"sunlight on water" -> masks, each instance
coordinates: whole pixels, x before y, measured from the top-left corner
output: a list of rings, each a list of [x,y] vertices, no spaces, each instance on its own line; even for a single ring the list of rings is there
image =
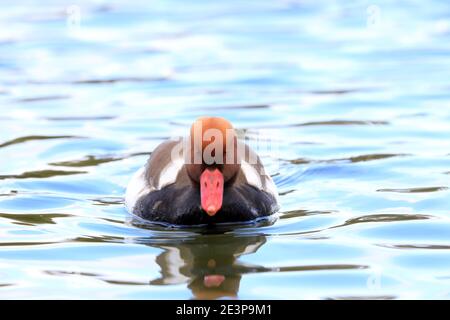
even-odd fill
[[[205,298],[283,299],[311,298],[332,299],[359,298],[401,299],[406,298],[450,298],[450,77],[450,6],[444,1],[356,1],[346,2],[281,0],[277,1],[148,1],[78,1],[66,2],[47,0],[19,4],[1,3],[0,20],[0,298],[143,298],[150,299]],[[262,136],[271,141],[274,149],[261,155],[280,192],[281,211],[275,224],[256,225],[210,233],[197,229],[175,230],[144,227],[131,221],[122,201],[129,177],[145,163],[151,151],[164,139],[184,134],[194,119],[205,114],[226,117],[252,140]]]

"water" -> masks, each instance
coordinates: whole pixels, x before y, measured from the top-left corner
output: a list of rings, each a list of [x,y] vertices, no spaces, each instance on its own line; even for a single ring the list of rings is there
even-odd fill
[[[48,0],[15,4],[1,2],[0,17],[0,298],[17,298],[216,298],[277,299],[318,298],[322,299],[365,298],[397,299],[414,298],[450,299],[450,75],[450,5],[445,1],[265,1],[136,1],[80,1],[66,2]],[[185,133],[192,120],[204,114],[226,117],[253,139],[263,136],[272,140],[275,150],[261,154],[280,191],[281,211],[274,225],[242,227],[217,234],[203,234],[198,230],[148,229],[131,223],[123,204],[125,187],[131,175],[143,165],[152,149],[166,138]]]

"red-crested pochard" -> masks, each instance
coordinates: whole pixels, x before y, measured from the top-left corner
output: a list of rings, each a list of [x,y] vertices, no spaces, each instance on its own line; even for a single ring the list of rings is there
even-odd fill
[[[279,208],[277,203],[278,195],[274,182],[266,173],[258,155],[243,142],[237,139],[237,135],[230,122],[223,118],[215,117],[204,117],[196,120],[192,126],[188,139],[169,140],[162,143],[152,152],[146,165],[133,176],[127,188],[125,200],[127,209],[135,215],[152,222],[179,225],[194,225],[249,221],[275,213]]]

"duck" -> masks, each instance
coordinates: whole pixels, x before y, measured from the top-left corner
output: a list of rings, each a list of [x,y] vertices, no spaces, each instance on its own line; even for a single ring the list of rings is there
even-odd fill
[[[151,153],[146,164],[133,175],[128,184],[125,196],[125,206],[131,214],[151,223],[170,225],[214,225],[224,223],[235,223],[250,222],[271,216],[279,210],[277,189],[273,179],[266,172],[260,158],[245,142],[238,138],[237,131],[227,119],[220,117],[201,117],[194,121],[186,138],[168,139],[157,146]]]

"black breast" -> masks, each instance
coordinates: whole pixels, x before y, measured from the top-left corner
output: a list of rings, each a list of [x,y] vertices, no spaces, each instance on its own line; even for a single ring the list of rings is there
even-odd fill
[[[270,215],[277,211],[278,207],[276,201],[272,195],[247,184],[243,184],[225,187],[222,208],[215,215],[211,217],[201,209],[199,188],[192,186],[184,186],[180,188],[173,183],[159,190],[152,191],[147,195],[141,197],[137,202],[133,213],[151,222],[186,225],[211,224],[229,222],[243,222]]]

